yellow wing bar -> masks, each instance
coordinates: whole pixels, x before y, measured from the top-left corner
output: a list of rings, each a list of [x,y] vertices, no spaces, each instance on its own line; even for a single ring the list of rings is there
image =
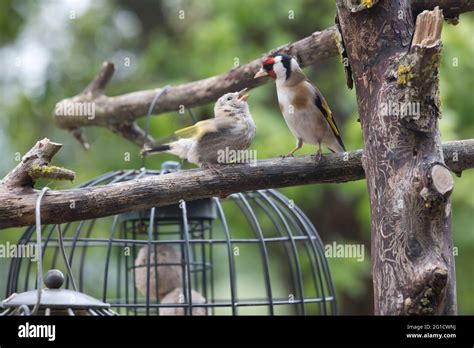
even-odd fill
[[[340,134],[332,116],[332,113],[327,103],[324,98],[319,96],[317,93],[316,97],[315,102],[318,107],[322,112],[330,126],[332,130],[336,136],[340,136]]]
[[[215,131],[215,126],[212,121],[212,119],[201,121],[193,125],[188,127],[183,128],[179,130],[175,131],[175,135],[181,138],[186,138],[197,137],[198,139],[202,138],[205,134],[210,132]]]

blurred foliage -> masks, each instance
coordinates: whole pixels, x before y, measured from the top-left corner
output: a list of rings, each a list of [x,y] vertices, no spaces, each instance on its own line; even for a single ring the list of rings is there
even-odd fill
[[[273,0],[133,1],[45,1],[31,2],[12,0],[0,2],[0,74],[1,88],[0,147],[2,151],[0,170],[2,176],[16,165],[15,155],[24,153],[39,139],[47,137],[65,145],[55,159],[55,163],[77,171],[77,184],[111,170],[140,167],[139,148],[104,129],[93,128],[84,130],[93,148],[85,153],[70,135],[55,127],[52,115],[55,103],[63,98],[75,95],[85,87],[105,59],[116,63],[116,73],[106,92],[111,95],[204,78],[230,70],[237,60],[242,65],[268,50],[333,25],[335,13],[334,1],[296,0],[277,3]],[[284,193],[302,207],[318,229],[325,243],[364,243],[367,257],[362,263],[352,259],[329,259],[339,300],[339,312],[345,314],[372,313],[372,289],[370,277],[370,213],[365,181],[337,185],[316,185],[283,189]],[[471,114],[474,109],[473,87],[474,65],[473,14],[464,14],[457,26],[445,25],[443,29],[443,59],[441,69],[442,118],[440,124],[443,141],[474,137],[474,122]],[[452,205],[454,242],[457,249],[456,264],[459,313],[474,314],[473,279],[471,270],[474,252],[474,235],[472,214],[474,207],[474,173],[468,171],[456,179]],[[346,88],[343,70],[336,57],[304,70],[325,95],[336,116],[348,149],[362,148],[362,140],[354,92]],[[257,138],[253,145],[260,158],[274,157],[291,149],[295,142],[283,120],[277,104],[274,84],[270,83],[251,92],[250,106],[257,125]],[[158,138],[192,122],[187,115],[169,113],[152,119],[151,132]],[[0,233],[0,242],[18,240],[22,229],[10,229]],[[158,156],[147,160],[147,168],[158,168],[161,162],[173,156]],[[195,108],[196,115],[201,119],[209,116],[213,105]],[[55,188],[70,188],[71,183],[43,182],[39,184]],[[0,279],[6,279],[8,260],[0,260]],[[314,146],[305,146],[300,154],[315,152]],[[3,280],[0,284],[0,295],[4,293]],[[184,10],[184,19],[179,18],[180,10]]]

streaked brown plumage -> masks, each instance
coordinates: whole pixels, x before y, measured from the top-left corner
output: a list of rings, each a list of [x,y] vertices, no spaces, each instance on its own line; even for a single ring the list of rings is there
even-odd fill
[[[178,140],[143,150],[147,153],[168,152],[176,155],[187,160],[192,163],[203,165],[224,164],[220,162],[222,151],[229,150],[238,151],[247,149],[251,144],[255,136],[256,130],[255,124],[249,110],[247,102],[248,94],[243,91],[232,93],[228,93],[219,98],[215,106],[214,111],[215,117],[210,119],[198,122],[194,125],[174,132]]]

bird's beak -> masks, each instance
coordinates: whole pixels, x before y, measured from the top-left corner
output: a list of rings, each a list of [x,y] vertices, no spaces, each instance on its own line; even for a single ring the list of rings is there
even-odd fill
[[[262,68],[255,74],[254,79],[266,76],[268,76],[268,73]]]
[[[247,100],[249,96],[249,94],[245,92],[249,91],[248,90],[248,88],[244,88],[244,89],[238,92],[238,97],[239,95],[238,99],[242,101],[247,101]]]

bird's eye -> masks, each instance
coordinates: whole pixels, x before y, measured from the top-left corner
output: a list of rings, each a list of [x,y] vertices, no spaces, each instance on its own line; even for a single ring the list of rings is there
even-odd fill
[[[231,101],[232,99],[232,98],[230,95],[228,98],[227,96],[227,101]]]

